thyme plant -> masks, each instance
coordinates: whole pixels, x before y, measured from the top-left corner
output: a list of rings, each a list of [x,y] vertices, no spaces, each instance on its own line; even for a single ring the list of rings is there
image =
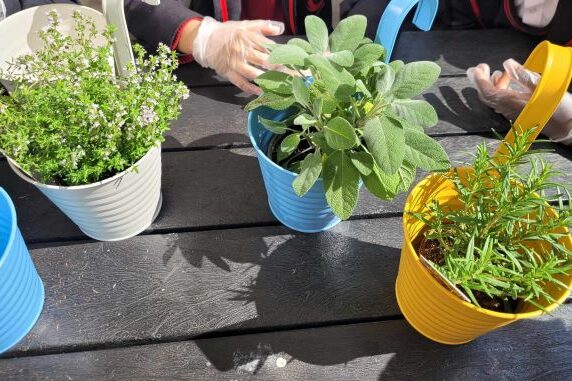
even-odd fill
[[[484,293],[490,298],[496,297],[506,301],[527,301],[541,308],[538,302],[543,300],[550,302],[555,301],[546,290],[548,283],[567,288],[557,277],[572,272],[572,251],[562,244],[561,238],[567,234],[572,224],[572,210],[570,206],[570,194],[565,184],[557,183],[553,177],[559,173],[539,155],[538,151],[528,151],[528,138],[533,131],[515,134],[515,144],[506,144],[507,151],[498,162],[488,152],[485,144],[478,145],[473,163],[474,173],[462,180],[457,170],[453,170],[448,176],[455,186],[462,206],[458,209],[441,205],[436,201],[430,204],[428,214],[413,214],[429,227],[425,234],[426,239],[437,241],[444,256],[443,264],[433,264],[450,281],[464,291],[474,304],[479,305],[474,292]],[[554,208],[558,215],[550,217],[548,210]],[[543,242],[540,247],[531,243]]]
[[[425,128],[437,124],[437,113],[427,101],[410,99],[420,94],[436,81],[440,73],[439,66],[431,62],[415,62],[407,64],[397,60],[389,64],[384,63],[385,52],[383,47],[364,37],[367,20],[362,16],[351,16],[341,21],[330,36],[324,22],[318,17],[308,16],[305,20],[308,41],[297,38],[291,39],[287,44],[271,46],[270,62],[287,67],[291,72],[269,71],[259,76],[255,81],[263,89],[263,94],[246,106],[247,111],[263,106],[276,110],[289,110],[281,120],[258,119],[272,133],[283,135],[275,161],[281,166],[299,174],[293,182],[294,191],[300,196],[306,194],[319,177],[323,178],[326,198],[334,213],[344,220],[350,217],[357,203],[360,178],[372,194],[382,199],[392,199],[397,193],[408,190],[419,167],[426,170],[444,170],[449,168],[449,159],[439,144],[425,133]]]
[[[135,45],[136,65],[128,67],[128,78],[117,78],[112,61],[113,27],[109,25],[101,35],[104,42],[100,47],[93,43],[99,34],[93,20],[77,11],[73,15],[76,33],[74,37],[61,34],[58,14],[53,10],[49,15],[50,25],[38,33],[44,45],[38,52],[19,57],[9,63],[8,69],[0,73],[0,78],[12,82],[12,93],[0,95],[0,151],[15,161],[25,171],[42,183],[65,185],[76,185],[92,183],[107,178],[132,166],[163,139],[163,133],[168,130],[170,121],[178,117],[180,110],[180,101],[188,95],[186,87],[172,74],[177,65],[176,54],[163,45],[159,47],[157,56],[146,57],[142,47]]]

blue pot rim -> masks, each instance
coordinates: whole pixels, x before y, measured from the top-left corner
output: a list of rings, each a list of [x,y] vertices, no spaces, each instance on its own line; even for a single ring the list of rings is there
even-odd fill
[[[280,166],[269,158],[266,153],[261,150],[259,143],[255,138],[252,130],[254,126],[258,121],[253,119],[256,115],[255,116],[255,110],[248,113],[248,134],[252,144],[258,155],[260,157],[271,165],[274,169],[279,171],[289,176],[293,179],[297,177],[297,174],[284,168]],[[285,115],[288,111],[277,111],[277,116],[281,116]],[[322,182],[323,180],[321,177],[317,179],[316,183]]]
[[[11,223],[9,235],[8,239],[5,246],[3,250],[0,254],[0,268],[6,259],[8,252],[13,245],[15,238],[16,234],[17,224],[15,208],[11,199],[5,190],[0,186],[0,198],[6,200],[9,210],[9,216]]]

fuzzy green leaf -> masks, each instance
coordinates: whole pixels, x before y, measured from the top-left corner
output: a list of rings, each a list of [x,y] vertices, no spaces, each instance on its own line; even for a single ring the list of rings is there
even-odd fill
[[[308,40],[314,51],[315,52],[320,54],[328,50],[328,31],[327,27],[325,23],[321,18],[311,15],[305,18],[305,28]]]
[[[351,67],[354,63],[354,57],[352,53],[349,51],[345,50],[343,51],[335,52],[327,57],[329,60],[343,67]]]
[[[356,152],[351,152],[350,155],[351,160],[355,168],[364,176],[370,175],[373,169],[374,165],[374,160],[371,154],[364,151],[360,151]]]
[[[289,40],[287,44],[289,45],[293,45],[303,49],[305,51],[309,54],[313,54],[314,52],[312,47],[309,42],[303,39],[299,38],[293,38]]]
[[[315,117],[307,113],[305,113],[298,116],[294,119],[294,124],[296,125],[305,126],[309,126],[313,125],[318,122],[317,121]]]
[[[400,181],[396,192],[404,192],[408,191],[408,190],[415,179],[416,175],[416,166],[410,163],[405,159],[402,165],[399,169],[397,173]]]
[[[325,127],[324,131],[326,140],[329,146],[334,149],[345,150],[353,148],[358,143],[358,139],[355,130],[347,120],[339,116],[330,120]]]
[[[295,192],[300,197],[306,194],[312,187],[316,181],[319,177],[322,170],[322,156],[318,148],[315,152],[307,155],[301,163],[301,169],[299,174],[294,180],[292,184]]]
[[[295,99],[291,96],[285,96],[274,93],[268,92],[264,93],[257,98],[247,104],[245,108],[246,111],[251,111],[259,107],[263,106],[268,107],[275,110],[284,110],[291,106],[295,103]]]
[[[276,121],[267,119],[259,116],[259,122],[268,130],[276,134],[284,134],[288,129],[287,125],[283,122]]]
[[[435,83],[439,76],[441,69],[436,63],[427,61],[420,61],[407,64],[396,73],[395,81],[392,88],[392,92],[395,97],[403,99],[407,98],[411,98],[420,94]]]
[[[364,37],[367,23],[367,18],[362,15],[353,15],[340,21],[332,33],[329,38],[331,50],[333,52],[339,52],[345,50],[352,52],[357,48]]]
[[[292,92],[297,102],[306,107],[309,103],[310,99],[310,94],[309,90],[304,81],[301,77],[293,77],[292,82]]]
[[[367,146],[381,170],[389,174],[395,173],[402,164],[405,154],[404,146],[405,142],[405,134],[402,126],[395,120],[384,117],[370,119],[366,124],[363,136],[367,144]]]
[[[298,146],[300,142],[300,135],[295,133],[292,134],[287,136],[282,140],[280,147],[280,152],[284,154],[289,154],[293,152]]]
[[[289,82],[292,77],[284,73],[276,71],[267,71],[257,77],[254,81],[260,87],[266,92],[268,91],[284,95],[288,95],[292,94],[292,88]]]
[[[436,141],[428,136],[424,133],[413,129],[405,129],[405,155],[408,161],[423,169],[430,171],[439,171],[448,169],[450,165],[447,153],[443,149]]]
[[[359,173],[353,165],[349,157],[346,152],[337,150],[333,152],[326,160],[324,164],[323,175],[324,185],[326,198],[328,203],[336,215],[343,220],[348,219],[352,214],[358,200],[358,195]]]
[[[354,66],[352,69],[353,72],[357,72],[366,67],[370,66],[375,62],[379,60],[384,56],[385,50],[381,45],[377,44],[370,43],[365,45],[360,46],[354,53]]]
[[[380,71],[377,76],[376,89],[380,95],[384,95],[388,94],[391,90],[395,81],[396,75],[392,67],[388,65],[383,65]]]
[[[392,174],[388,174],[384,172],[374,163],[371,173],[366,176],[361,176],[367,189],[375,196],[381,199],[386,200],[394,198],[397,192],[399,185],[399,173]]]
[[[305,60],[308,54],[305,50],[297,46],[293,45],[278,45],[274,47],[269,57],[269,63],[273,64],[290,65],[297,66],[301,67],[304,66]]]
[[[438,117],[436,112],[432,105],[423,100],[396,99],[391,105],[391,108],[394,113],[409,122],[416,125],[420,125],[424,127],[431,127],[437,124],[438,120]]]
[[[402,61],[400,60],[396,60],[389,63],[389,64],[393,69],[395,73],[399,72],[405,65],[406,64]]]
[[[324,102],[322,98],[317,98],[313,101],[312,110],[314,115],[322,115],[323,105],[324,107]]]
[[[310,63],[315,67],[328,92],[333,96],[339,100],[345,100],[355,93],[355,79],[347,70],[330,62],[329,60],[322,56],[313,55],[309,57]]]

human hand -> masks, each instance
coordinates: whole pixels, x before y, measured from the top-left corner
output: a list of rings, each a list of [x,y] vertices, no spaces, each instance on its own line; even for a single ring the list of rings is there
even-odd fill
[[[279,22],[263,20],[247,21],[230,21],[222,23],[207,16],[202,21],[193,42],[192,53],[195,59],[201,66],[213,69],[220,75],[224,77],[245,92],[257,95],[261,94],[262,90],[250,82],[264,71],[260,69],[275,69],[276,65],[268,64],[268,51],[266,47],[274,42],[265,36],[276,36],[282,34],[284,30],[284,24]]]
[[[509,59],[503,63],[505,72],[495,71],[491,76],[490,67],[486,64],[480,64],[467,70],[467,75],[477,90],[480,100],[485,104],[512,121],[516,119],[532,95],[540,79],[540,75],[526,69],[514,59]],[[566,93],[557,109],[542,132],[554,141],[563,143],[568,145],[572,144],[572,94]]]

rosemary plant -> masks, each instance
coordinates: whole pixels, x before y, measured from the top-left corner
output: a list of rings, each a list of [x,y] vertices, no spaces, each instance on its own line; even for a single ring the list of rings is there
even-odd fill
[[[515,144],[506,144],[507,151],[502,160],[495,160],[488,152],[485,144],[478,145],[473,164],[474,172],[463,180],[456,169],[447,175],[456,188],[462,206],[458,209],[434,202],[430,205],[428,214],[412,214],[428,226],[424,239],[438,243],[444,259],[433,265],[448,279],[465,293],[475,305],[479,305],[475,293],[483,293],[490,298],[501,298],[504,302],[527,301],[541,309],[540,301],[554,302],[553,298],[547,291],[547,285],[552,284],[567,288],[557,277],[572,271],[572,251],[561,243],[572,224],[572,214],[569,201],[571,197],[566,185],[557,183],[553,178],[559,173],[539,155],[540,151],[527,151],[530,132],[515,133]],[[555,215],[548,214],[551,208],[559,214]]]

